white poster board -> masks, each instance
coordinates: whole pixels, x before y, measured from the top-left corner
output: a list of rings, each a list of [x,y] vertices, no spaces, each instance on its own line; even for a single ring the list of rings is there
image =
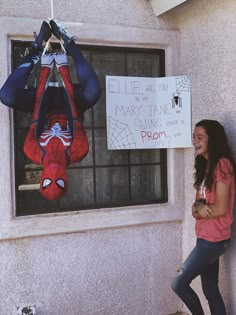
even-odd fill
[[[169,148],[183,148],[192,146],[191,139],[191,107],[190,84],[190,76],[184,75],[182,76],[155,78],[115,76],[106,76],[106,109],[107,131],[107,144],[109,150],[126,149]]]

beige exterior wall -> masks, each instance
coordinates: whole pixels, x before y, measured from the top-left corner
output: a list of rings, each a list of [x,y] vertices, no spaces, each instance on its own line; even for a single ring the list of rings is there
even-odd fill
[[[190,74],[192,78],[192,116],[193,126],[198,121],[204,118],[219,120],[224,125],[234,152],[234,156],[236,159],[236,129],[235,125],[236,115],[236,109],[234,102],[236,95],[236,91],[235,87],[236,83],[236,37],[235,18],[236,2],[233,0],[220,1],[216,0],[190,0],[163,15],[161,19],[179,30],[181,38],[180,67],[180,72]],[[234,294],[236,287],[236,270],[235,266],[236,256],[236,228],[234,223],[233,229],[232,244],[230,249],[221,260],[221,286],[225,300],[227,304],[228,314],[232,315],[236,314],[236,299]],[[185,219],[183,223],[183,259],[187,256],[193,245],[195,240],[194,229],[194,222],[189,213],[190,208],[193,196],[192,185],[192,165],[193,154],[192,150],[185,150]],[[200,281],[195,281],[194,285],[201,295]],[[205,302],[206,314],[210,314]]]
[[[4,106],[0,106],[0,131],[2,136],[0,140],[0,188],[2,192],[0,206],[0,233],[1,273],[0,314],[16,314],[16,306],[36,305],[37,314],[48,315],[56,314],[61,315],[71,314],[76,315],[167,315],[181,309],[182,304],[171,291],[170,282],[175,270],[194,244],[193,220],[188,212],[193,198],[192,179],[193,151],[189,149],[168,150],[168,177],[169,203],[162,205],[80,212],[19,218],[14,218],[14,203],[13,156],[12,143],[11,112]],[[10,70],[10,39],[32,40],[32,31],[38,30],[43,19],[53,16],[64,22],[70,31],[79,37],[79,42],[84,43],[120,46],[162,48],[166,49],[166,75],[192,74],[193,123],[202,118],[215,118],[223,122],[233,144],[235,135],[233,102],[235,94],[234,85],[235,71],[233,67],[235,56],[234,29],[233,19],[236,3],[232,0],[224,1],[190,0],[157,18],[148,1],[142,0],[119,1],[115,0],[67,1],[44,0],[39,3],[31,0],[20,2],[13,0],[1,0],[0,13],[0,41],[1,45],[0,62],[1,67],[0,86],[5,82]],[[234,237],[231,250],[222,261],[222,286],[230,315],[236,314],[236,300],[233,294],[236,275],[233,263],[236,249]],[[193,284],[200,291],[198,281]],[[49,7],[53,1],[53,10]]]

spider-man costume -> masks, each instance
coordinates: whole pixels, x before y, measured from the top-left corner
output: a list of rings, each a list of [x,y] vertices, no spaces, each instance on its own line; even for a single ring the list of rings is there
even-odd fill
[[[66,51],[71,55],[74,61],[80,85],[72,85],[68,67],[67,54],[65,53],[42,55],[39,79],[37,89],[30,88],[25,90],[28,77],[34,65],[40,59],[40,51],[33,48],[31,52],[9,77],[0,92],[0,100],[6,105],[12,108],[25,111],[33,111],[32,120],[29,131],[24,144],[24,152],[32,161],[43,166],[43,169],[40,181],[40,191],[43,196],[49,200],[53,200],[61,198],[67,190],[68,185],[67,180],[66,168],[69,164],[81,161],[86,155],[88,151],[88,140],[82,122],[82,113],[96,103],[100,96],[100,87],[95,72],[85,59],[78,48],[72,40],[66,47]],[[48,86],[48,80],[51,70],[54,65],[57,67],[63,83],[63,88]]]

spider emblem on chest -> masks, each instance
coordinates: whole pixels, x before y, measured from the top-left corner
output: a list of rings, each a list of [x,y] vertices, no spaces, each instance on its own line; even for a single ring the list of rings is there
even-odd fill
[[[59,123],[57,122],[49,129],[44,130],[40,137],[40,142],[39,142],[41,146],[47,146],[50,141],[53,137],[56,137],[61,140],[62,144],[65,146],[70,146],[72,137],[71,134],[70,130],[68,126],[66,130],[62,130],[62,129]]]

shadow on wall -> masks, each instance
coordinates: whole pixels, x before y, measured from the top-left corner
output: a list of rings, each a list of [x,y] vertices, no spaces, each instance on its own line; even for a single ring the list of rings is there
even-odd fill
[[[235,299],[235,295],[236,285],[235,281],[236,275],[236,267],[235,263],[236,257],[236,221],[234,221],[232,228],[231,244],[229,249],[225,254],[223,257],[223,261],[221,261],[221,266],[225,269],[221,271],[223,271],[223,275],[225,283],[225,292],[221,292],[224,294],[224,299],[226,303],[226,307],[228,311],[228,314],[236,314],[236,306],[233,302]]]

